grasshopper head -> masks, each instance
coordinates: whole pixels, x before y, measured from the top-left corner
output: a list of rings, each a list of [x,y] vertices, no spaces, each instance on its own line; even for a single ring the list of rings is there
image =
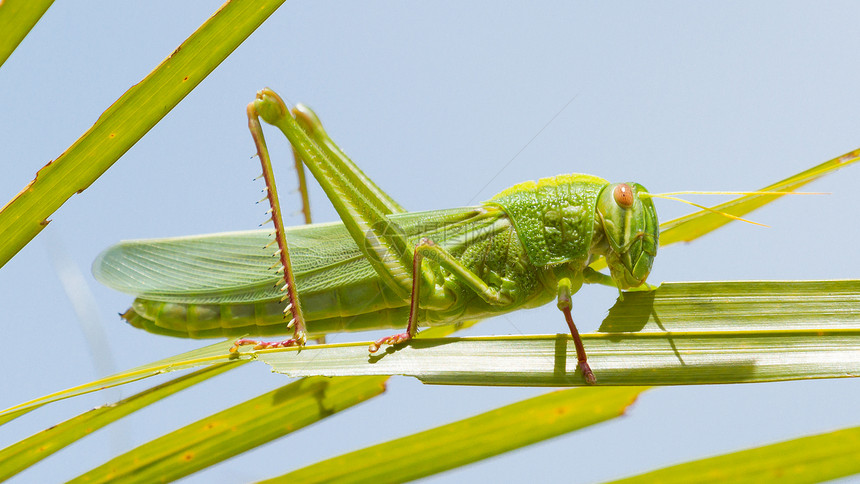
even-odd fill
[[[606,258],[612,277],[619,289],[624,289],[641,285],[646,280],[657,252],[659,235],[659,229],[656,211],[650,197],[639,197],[640,193],[648,193],[644,187],[636,183],[608,184],[599,194],[597,205],[597,222],[602,226],[604,235],[599,252]]]

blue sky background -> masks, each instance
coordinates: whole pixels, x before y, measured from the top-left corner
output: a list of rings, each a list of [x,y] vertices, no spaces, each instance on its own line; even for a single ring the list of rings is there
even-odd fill
[[[722,2],[716,6],[681,2],[596,4],[557,2],[500,8],[497,3],[297,2],[285,5],[105,175],[55,213],[49,227],[0,271],[0,321],[7,339],[0,381],[0,408],[101,377],[111,359],[115,370],[126,369],[206,344],[146,334],[122,323],[115,314],[128,308],[132,298],[100,286],[90,276],[90,264],[100,251],[122,239],[185,235],[253,228],[265,217],[256,202],[261,185],[243,108],[259,88],[269,85],[291,102],[305,102],[316,110],[337,142],[378,184],[409,210],[470,205],[520,181],[570,172],[590,173],[615,181],[639,181],[652,191],[756,189],[860,146],[860,31],[856,27],[860,6],[851,2]],[[57,2],[0,70],[0,204],[14,196],[46,162],[59,156],[123,92],[146,75],[218,7],[220,2]],[[747,385],[659,388],[647,392],[623,418],[426,480],[464,483],[484,479],[594,482],[751,446],[859,424],[857,380],[831,380]],[[649,281],[857,278],[860,273],[856,195],[859,167],[853,166],[808,187],[832,195],[788,198],[751,215],[771,229],[736,223],[695,242],[662,249]],[[386,395],[190,478],[187,482],[243,482],[269,477],[363,446],[429,428],[548,391],[544,389],[435,387],[395,376]],[[286,383],[262,365],[248,365],[128,418],[114,429],[102,430],[21,475],[17,482],[64,481],[167,431]],[[119,396],[102,392],[49,406],[3,426],[0,447]],[[80,271],[94,302],[94,318],[110,343],[92,352],[58,276],[58,267]],[[567,329],[552,305],[483,322],[467,334],[559,333]],[[588,287],[576,294],[574,315],[582,332],[595,331],[617,294],[607,287]],[[285,207],[298,207],[287,142],[268,132]],[[311,198],[316,221],[333,221],[337,216],[317,186]],[[683,205],[658,201],[662,221],[689,212]],[[385,333],[332,336],[331,341],[366,340]],[[122,388],[125,397],[156,382]],[[379,425],[382,416],[399,417],[396,425]]]

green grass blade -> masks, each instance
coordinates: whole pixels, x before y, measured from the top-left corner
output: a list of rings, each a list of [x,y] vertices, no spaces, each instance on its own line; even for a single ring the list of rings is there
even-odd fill
[[[71,481],[76,482],[105,482],[118,480],[143,483],[172,481],[306,426],[383,392],[385,377],[359,377],[335,379],[317,377],[300,380],[203,419],[145,444]]]
[[[83,385],[52,394],[8,409],[0,413],[0,424],[7,422],[45,404],[71,397],[143,379],[170,371],[186,369],[202,365],[211,365],[206,368],[155,387],[112,405],[95,409],[10,446],[0,451],[0,462],[5,463],[0,469],[0,482],[35,463],[85,435],[146,405],[217,374],[249,361],[247,358],[239,360],[230,357],[228,350],[233,342],[221,342],[216,344],[149,364]],[[478,321],[469,321],[463,323],[432,328],[422,333],[422,337],[440,337],[472,325]],[[379,387],[386,379],[370,381],[370,387]]]
[[[5,0],[0,3],[0,66],[2,66],[8,58],[51,5],[54,0]]]
[[[284,0],[233,0],[226,3],[143,80],[132,87],[100,116],[96,123],[57,159],[40,169],[34,180],[0,210],[0,268],[47,225],[49,216],[75,193],[83,191],[113,164],[211,72],[271,14],[282,4]]]
[[[659,482],[664,484],[693,482],[702,483],[756,483],[774,481],[782,483],[816,483],[853,475],[860,473],[860,426],[806,437],[676,465],[616,481],[612,484],[626,484]]]
[[[755,382],[860,376],[860,281],[816,281],[768,282],[668,283],[654,292],[629,293],[612,308],[599,333],[582,335],[591,365],[601,385],[667,385]],[[485,385],[561,386],[584,384],[581,376],[575,373],[576,360],[569,335],[460,338],[414,340],[410,345],[369,357],[365,343],[315,346],[298,351],[291,349],[257,351],[256,357],[271,365],[275,371],[291,376],[412,375],[427,383]]]
[[[5,480],[68,445],[115,421],[148,405],[233,368],[234,363],[222,363],[210,366],[187,375],[182,376],[144,391],[115,403],[93,409],[78,416],[54,426],[16,443],[0,451],[0,482]]]
[[[713,231],[733,221],[729,218],[706,210],[701,210],[691,214],[668,221],[660,224],[660,247],[683,241],[690,241]],[[758,191],[793,191],[830,173],[860,160],[860,148],[823,163],[797,174],[763,188]],[[724,212],[737,216],[743,216],[785,195],[745,195],[712,207],[713,210]],[[605,259],[601,258],[589,266],[596,270],[601,270],[607,267]]]
[[[664,283],[655,291],[639,291],[625,293],[624,300],[616,303],[598,329],[598,333],[643,333],[716,332],[796,331],[839,330],[854,331],[860,327],[860,280],[825,280],[821,281],[727,281]]]
[[[743,383],[820,378],[852,377],[860,375],[860,329],[850,331],[804,331],[736,333],[732,332],[610,335],[592,334],[582,335],[598,385],[661,385]],[[575,386],[585,384],[576,372],[576,361],[571,340],[567,335],[541,336],[431,339],[419,341],[381,357],[368,358],[365,343],[307,349],[302,351],[262,351],[256,356],[273,367],[274,371],[293,377],[309,375],[345,376],[350,375],[410,375],[430,384],[543,386]]]
[[[0,412],[0,425],[12,420],[45,404],[88,393],[136,381],[171,371],[182,370],[221,362],[236,361],[228,351],[232,344],[232,340],[222,342],[164,359],[107,377],[38,398],[9,408]],[[442,337],[460,329],[468,328],[478,321],[468,321],[456,324],[431,328],[423,332],[421,337]],[[240,358],[247,359],[251,356],[244,356]]]
[[[703,210],[686,216],[661,224],[660,246],[663,246],[681,241],[690,241],[717,229],[732,221],[727,217]],[[846,166],[854,163],[860,159],[860,148],[852,151],[761,189],[758,191],[794,191],[823,176]],[[728,213],[737,216],[742,216],[775,200],[785,195],[746,195],[712,207],[715,210]]]
[[[645,388],[626,387],[622,388],[597,388],[561,390],[522,401],[449,424],[329,459],[264,482],[270,483],[283,482],[402,482],[427,476],[484,459],[620,416]]]
[[[107,377],[44,396],[0,411],[0,425],[18,417],[43,405],[64,399],[124,384],[172,371],[181,370],[235,360],[232,360],[228,351],[232,345],[232,341],[225,341],[148,364]]]

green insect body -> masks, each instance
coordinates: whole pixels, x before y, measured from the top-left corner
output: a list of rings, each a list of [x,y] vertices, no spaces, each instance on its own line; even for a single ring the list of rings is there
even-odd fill
[[[514,185],[480,206],[408,213],[376,186],[328,137],[314,113],[299,105],[291,113],[275,93],[264,89],[248,107],[249,123],[262,164],[278,250],[267,230],[125,242],[106,250],[94,263],[94,274],[105,285],[138,297],[124,316],[132,324],[156,333],[197,338],[284,334],[286,320],[294,329],[294,338],[273,344],[239,339],[235,345],[255,344],[258,348],[303,344],[307,337],[332,332],[407,326],[407,332],[377,341],[369,350],[406,341],[417,333],[417,324],[432,325],[479,319],[522,308],[536,307],[557,299],[572,334],[585,381],[595,382],[572,318],[570,297],[585,282],[606,284],[622,289],[643,285],[656,255],[659,234],[656,212],[647,191],[639,184],[614,184],[590,175],[563,175]],[[281,129],[290,141],[297,158],[310,169],[339,214],[342,222],[283,228],[260,118]],[[607,261],[612,277],[593,271],[587,266],[602,255]]]
[[[420,323],[434,325],[487,317],[509,311],[543,305],[557,297],[556,280],[562,275],[580,280],[586,265],[602,255],[607,257],[615,281],[621,289],[643,284],[657,250],[657,219],[651,200],[638,200],[634,208],[618,210],[610,195],[615,186],[590,175],[562,175],[510,187],[481,206],[390,215],[392,226],[414,247],[420,238],[428,237],[451,253],[480,278],[500,290],[511,301],[503,305],[490,305],[458,281],[456,276],[427,260],[424,264]],[[102,253],[94,263],[94,273],[104,285],[139,296],[124,316],[133,325],[154,333],[193,338],[235,337],[247,334],[269,336],[285,333],[282,301],[277,287],[282,278],[271,267],[273,249],[264,247],[271,241],[267,229],[223,234],[123,242]],[[341,222],[292,227],[286,231],[298,292],[311,337],[333,332],[403,327],[408,315],[408,298],[402,298],[378,277]],[[597,206],[601,194],[605,194],[602,207]],[[645,189],[632,183],[637,192]]]

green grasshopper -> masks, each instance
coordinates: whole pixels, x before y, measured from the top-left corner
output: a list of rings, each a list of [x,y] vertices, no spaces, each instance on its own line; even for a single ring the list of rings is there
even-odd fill
[[[248,107],[249,125],[261,160],[278,248],[274,265],[271,234],[264,230],[123,242],[104,251],[94,263],[94,275],[105,285],[138,297],[123,317],[133,325],[157,333],[196,338],[283,334],[286,319],[294,337],[281,342],[236,341],[234,349],[250,343],[258,348],[303,345],[308,337],[333,332],[406,326],[407,331],[375,341],[369,351],[406,342],[417,334],[419,324],[436,325],[484,318],[519,309],[543,305],[555,299],[571,331],[582,376],[588,384],[596,382],[571,314],[571,296],[585,283],[599,283],[625,289],[644,285],[657,252],[659,233],[656,211],[645,187],[635,183],[611,184],[601,178],[581,174],[563,175],[517,184],[478,206],[408,213],[371,181],[329,138],[315,114],[301,104],[290,111],[274,91],[263,89]],[[284,132],[297,156],[310,170],[338,212],[342,222],[284,228],[260,118]],[[611,276],[587,267],[601,256],[606,259]]]

